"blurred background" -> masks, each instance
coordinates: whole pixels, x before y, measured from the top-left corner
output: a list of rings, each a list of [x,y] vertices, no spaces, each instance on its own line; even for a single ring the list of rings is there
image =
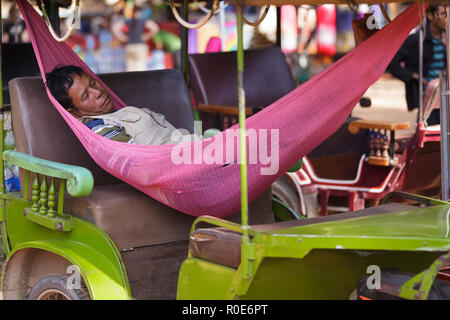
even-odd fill
[[[80,57],[97,73],[118,72],[134,69],[130,65],[132,50],[139,60],[139,70],[149,70],[179,67],[181,52],[180,26],[173,17],[166,0],[81,0],[80,5],[81,16],[76,30],[72,33],[67,42]],[[378,5],[362,5],[351,7],[343,5],[298,6],[286,5],[281,7],[281,38],[277,40],[277,11],[275,7],[271,7],[264,21],[257,27],[244,25],[244,45],[246,49],[265,46],[280,45],[291,67],[293,75],[300,85],[354,48],[354,40],[351,22],[354,18],[362,17],[366,12],[374,12],[377,24],[380,28],[386,23]],[[227,51],[236,50],[236,35],[234,7],[221,3],[220,7],[209,23],[198,29],[189,29],[188,53],[202,53],[208,51]],[[29,41],[26,30],[14,1],[2,0],[3,42],[24,42]],[[202,18],[211,6],[210,2],[191,2],[189,10],[190,22],[194,22]],[[70,0],[59,0],[60,33],[64,34],[68,28],[66,20],[70,13]],[[245,7],[245,17],[250,21],[256,21],[265,9],[256,7]],[[406,4],[390,4],[385,7],[392,19],[404,10]],[[144,42],[147,48],[140,45],[140,52],[136,49],[130,50],[131,43]],[[140,35],[145,35],[145,39],[135,38]]]

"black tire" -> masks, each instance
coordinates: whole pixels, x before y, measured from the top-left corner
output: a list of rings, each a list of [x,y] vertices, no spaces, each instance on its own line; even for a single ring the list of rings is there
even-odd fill
[[[290,186],[285,180],[283,176],[278,179],[272,184],[272,193],[273,197],[274,197],[287,205],[294,211],[299,215],[302,215],[300,205],[300,201],[296,191],[295,186]]]
[[[40,279],[32,288],[27,298],[29,300],[90,300],[89,296],[88,291],[84,283],[81,283],[80,289],[71,289],[67,287],[68,275],[49,275]]]

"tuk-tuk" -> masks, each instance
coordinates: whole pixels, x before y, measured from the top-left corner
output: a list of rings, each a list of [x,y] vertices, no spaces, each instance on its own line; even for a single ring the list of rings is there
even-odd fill
[[[408,242],[426,235],[422,231],[417,233],[408,221],[425,231],[426,222],[413,219],[415,208],[388,202],[394,195],[432,205],[422,213],[447,208],[445,201],[436,202],[430,198],[419,197],[399,192],[391,193],[380,206],[338,215],[288,221],[262,226],[250,226],[245,223],[246,189],[245,159],[242,159],[242,225],[231,224],[212,217],[199,217],[191,228],[189,255],[181,267],[177,295],[179,299],[344,299],[353,295],[362,299],[364,294],[374,299],[377,293],[391,298],[436,299],[430,290],[418,289],[423,287],[449,286],[437,280],[425,284],[427,276],[435,279],[440,270],[448,270],[448,235],[443,236],[443,246],[435,252],[436,256],[425,262],[427,258],[420,253],[422,249],[403,246],[394,247],[404,240]],[[236,15],[238,40],[237,59],[237,73],[239,113],[239,125],[242,135],[241,143],[245,145],[245,118],[248,111],[245,104],[243,34],[243,5],[268,5],[265,1],[249,0],[243,2],[227,1],[236,7]],[[384,282],[376,289],[361,281],[374,267],[379,268]],[[405,276],[401,282],[393,281],[389,274],[396,273]],[[432,219],[436,224],[437,229],[448,228],[448,223],[441,224],[436,216]],[[312,1],[270,2],[276,5],[290,3],[298,5]],[[389,219],[401,216],[406,219],[399,224]],[[216,227],[196,229],[202,222]],[[447,80],[441,80],[441,89],[445,91]],[[410,259],[407,255],[416,253],[422,256]],[[449,100],[443,94],[441,102]],[[430,216],[415,212],[423,218]],[[427,240],[422,239],[422,244],[428,244]],[[342,1],[326,1],[337,4]],[[426,263],[419,267],[418,261]],[[444,103],[443,111],[449,107]],[[404,227],[410,231],[399,231]],[[368,289],[372,294],[363,293]],[[353,238],[346,242],[347,237]]]
[[[6,192],[2,175],[0,194],[3,203],[0,217],[1,231],[6,260],[3,266],[1,287],[4,299],[169,299],[262,299],[277,298],[306,299],[347,299],[355,289],[359,289],[358,281],[374,266],[383,275],[392,267],[406,274],[406,280],[396,287],[381,280],[380,292],[388,291],[391,296],[412,299],[436,298],[432,293],[443,288],[442,280],[435,280],[438,274],[449,265],[449,202],[418,196],[396,194],[419,202],[419,206],[392,203],[388,200],[381,206],[334,216],[273,223],[271,193],[269,189],[248,205],[245,160],[241,162],[242,186],[242,205],[240,214],[227,220],[204,216],[195,220],[148,197],[102,170],[90,157],[48,101],[42,79],[35,77],[15,78],[9,82],[13,126],[18,150],[3,151],[2,158],[21,169],[21,192]],[[149,99],[175,126],[192,128],[193,120],[191,102],[181,74],[177,69],[100,75],[105,82],[129,104],[140,105],[143,99]],[[243,73],[242,54],[242,9],[237,5],[239,74]],[[245,134],[245,107],[243,99],[239,99],[239,115],[241,134]],[[213,224],[214,228],[196,228],[201,223]]]

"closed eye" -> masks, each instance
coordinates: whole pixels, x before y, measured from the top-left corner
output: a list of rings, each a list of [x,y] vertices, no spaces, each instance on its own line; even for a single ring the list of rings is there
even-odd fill
[[[87,91],[85,91],[82,96],[81,99],[81,101],[85,101],[88,97],[88,95]]]

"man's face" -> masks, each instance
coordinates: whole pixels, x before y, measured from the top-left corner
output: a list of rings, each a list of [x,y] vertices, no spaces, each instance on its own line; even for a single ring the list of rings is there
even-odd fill
[[[446,30],[447,22],[447,11],[445,6],[439,6],[438,5],[437,10],[433,15],[431,19],[431,21],[436,27],[442,31]]]
[[[72,74],[73,82],[72,86],[68,90],[68,94],[72,101],[74,108],[68,108],[68,111],[72,114],[77,117],[101,115],[113,112],[114,110],[114,106],[113,101],[102,85],[96,80],[83,72],[80,76],[76,74]]]

